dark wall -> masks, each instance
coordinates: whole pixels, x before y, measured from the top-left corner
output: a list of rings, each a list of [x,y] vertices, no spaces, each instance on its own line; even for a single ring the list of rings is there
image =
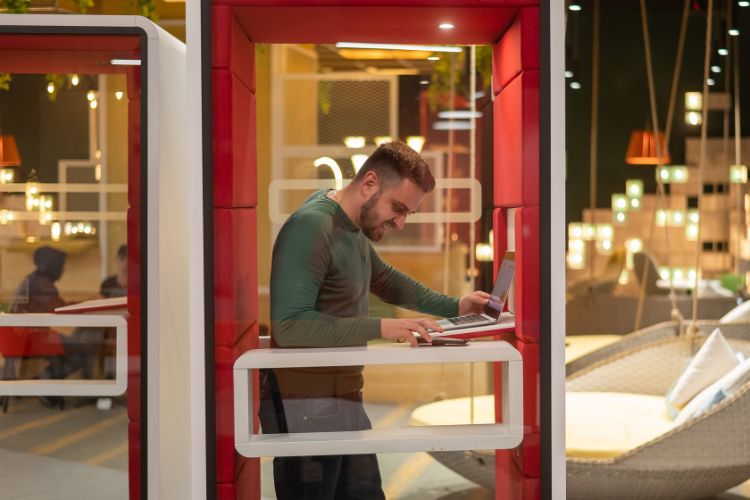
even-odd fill
[[[22,162],[20,182],[26,181],[29,173],[34,168],[40,182],[58,182],[57,163],[59,159],[77,159],[88,158],[88,104],[84,89],[59,90],[55,102],[50,102],[46,89],[46,81],[44,75],[13,75],[9,91],[0,91],[0,131],[4,134],[11,134],[15,136]]]
[[[624,158],[631,130],[650,124],[650,109],[639,1],[601,1],[600,43],[597,207],[607,208],[611,203],[611,194],[624,191],[626,179],[643,178],[647,193],[655,191],[654,167],[626,165]],[[589,204],[591,116],[592,22],[593,0],[584,0],[582,11],[568,15],[568,68],[575,66],[582,85],[581,90],[566,89],[567,206],[566,221],[582,220],[582,212]],[[674,69],[683,4],[682,0],[647,1],[659,125],[664,130]],[[687,126],[684,121],[684,91],[701,91],[702,83],[706,12],[691,10],[677,95],[670,150],[673,164],[684,163],[684,147],[686,136],[700,136],[700,127]],[[740,88],[750,88],[750,71],[747,60],[750,56],[750,8],[739,9],[740,45]],[[709,136],[722,136],[723,119],[721,112],[710,112],[709,117]],[[750,105],[742,106],[742,123],[750,124]],[[723,90],[724,80],[719,78],[715,89]],[[718,17],[714,32],[723,31]],[[743,54],[746,61],[743,68]]]

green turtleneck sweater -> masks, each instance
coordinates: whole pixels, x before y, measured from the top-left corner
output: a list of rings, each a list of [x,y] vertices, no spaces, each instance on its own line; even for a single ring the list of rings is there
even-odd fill
[[[446,317],[455,316],[458,311],[458,299],[445,296],[424,286],[393,268],[381,259],[366,236],[349,218],[338,203],[326,196],[326,191],[318,191],[309,197],[283,226],[274,245],[270,286],[271,302],[272,341],[275,347],[332,347],[365,345],[368,341],[380,337],[380,318],[368,318],[368,293],[372,292],[387,303],[429,314]],[[362,389],[362,366],[309,368],[276,370],[281,392],[304,395],[324,395],[349,393]]]

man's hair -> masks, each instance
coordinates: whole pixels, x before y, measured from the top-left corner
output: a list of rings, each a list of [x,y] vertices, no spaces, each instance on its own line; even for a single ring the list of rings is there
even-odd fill
[[[121,259],[126,259],[127,257],[127,246],[124,244],[118,248],[117,253],[117,257]]]
[[[425,194],[431,192],[435,186],[435,180],[425,160],[414,150],[403,142],[394,141],[380,146],[370,155],[354,178],[354,182],[360,182],[369,171],[375,172],[378,176],[382,187],[386,188],[398,184],[404,179],[408,179],[418,185]]]

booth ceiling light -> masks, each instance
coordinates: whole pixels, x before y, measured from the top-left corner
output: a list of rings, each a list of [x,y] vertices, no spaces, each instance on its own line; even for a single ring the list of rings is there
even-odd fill
[[[719,47],[717,50],[717,53],[722,56],[727,56],[729,52],[727,48],[723,47]]]
[[[422,85],[429,85],[431,81],[424,79],[419,82]]]
[[[685,92],[685,109],[693,111],[701,111],[702,109],[703,101],[702,92]]]
[[[734,27],[733,27],[729,29],[728,32],[729,35],[734,37],[739,36],[740,32],[738,28]]]
[[[736,3],[740,7],[746,7],[750,6],[750,1],[746,0],[740,0]]]
[[[721,73],[721,67],[718,65],[712,65],[711,68],[710,68],[713,73]]]
[[[571,0],[568,6],[569,11],[577,12],[582,10],[582,6],[578,0]]]
[[[659,141],[662,152],[661,161],[657,154],[656,141],[653,131],[649,130],[634,130],[631,134],[625,160],[627,164],[636,165],[653,165],[669,163],[671,159],[668,153],[665,152],[665,147],[664,134],[659,131]]]
[[[113,59],[109,62],[113,65],[132,66],[140,66],[141,64],[141,60],[139,59]]]
[[[428,59],[426,60],[431,61],[439,61],[440,59],[440,57],[436,56],[431,56],[426,58]]]
[[[348,48],[394,50],[401,50],[424,51],[432,52],[455,53],[460,53],[464,50],[460,47],[442,46],[412,45],[396,44],[379,44],[369,43],[347,42],[340,42],[336,44],[336,48]]]
[[[433,129],[442,131],[453,130],[469,130],[472,128],[472,124],[467,121],[436,121],[433,125]]]
[[[344,140],[346,147],[354,149],[359,148],[363,148],[366,143],[366,138],[363,136],[347,136]]]
[[[747,183],[748,179],[748,173],[746,165],[731,165],[730,168],[730,182],[734,184],[743,184]]]
[[[573,71],[569,70],[566,70],[564,74],[565,78],[572,78],[574,75]]]
[[[462,119],[481,118],[483,113],[478,111],[462,110],[455,110],[453,111],[442,111],[437,114],[438,118],[445,119]]]
[[[407,145],[417,152],[417,154],[421,152],[425,143],[425,137],[421,136],[407,136],[406,141]]]
[[[709,77],[708,79],[707,77],[707,85],[710,86],[714,86],[716,82],[715,81],[713,78]]]
[[[441,23],[438,27],[441,29],[446,30],[450,30],[455,28],[455,25],[451,23],[446,23]]]
[[[581,83],[575,80],[570,82],[569,87],[574,90],[578,90],[581,89]]]

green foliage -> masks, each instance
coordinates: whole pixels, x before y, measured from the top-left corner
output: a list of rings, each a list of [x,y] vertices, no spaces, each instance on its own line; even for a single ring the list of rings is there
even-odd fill
[[[318,87],[318,102],[320,111],[324,115],[328,115],[331,110],[331,98],[333,83],[332,81],[320,80]]]
[[[80,13],[85,14],[89,11],[87,10],[91,8],[95,5],[93,0],[74,0],[78,9]]]
[[[12,79],[12,77],[10,73],[1,73],[0,76],[0,90],[10,91],[10,83]]]
[[[58,92],[63,86],[66,82],[66,76],[59,74],[47,74],[45,76],[47,85],[45,89],[47,93],[48,97],[51,102],[55,102],[57,97]],[[49,93],[49,89],[50,83],[53,87],[53,91]]]
[[[156,5],[155,0],[132,0],[131,4],[134,8],[136,14],[147,18],[155,22],[158,20],[158,15],[156,11]]]
[[[30,0],[3,0],[3,4],[8,13],[27,13],[30,5]]]
[[[465,81],[463,74],[468,51],[465,50],[459,54],[442,54],[441,59],[434,64],[430,84],[427,91],[429,105],[432,111],[449,107],[449,97],[452,84],[456,95],[468,96],[469,86],[469,81]],[[476,69],[480,79],[480,86],[486,89],[490,86],[492,71],[492,46],[483,45],[476,47]]]
[[[742,291],[745,287],[745,278],[744,274],[726,273],[719,276],[720,285],[724,288],[736,293]]]

